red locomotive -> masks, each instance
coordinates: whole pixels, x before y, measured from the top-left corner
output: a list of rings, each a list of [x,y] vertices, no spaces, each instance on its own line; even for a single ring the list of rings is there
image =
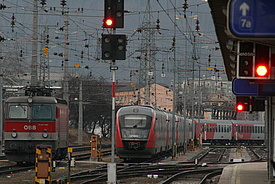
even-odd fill
[[[66,101],[54,97],[42,96],[22,96],[18,97],[11,97],[6,100],[4,110],[5,114],[4,119],[4,134],[5,154],[9,160],[19,163],[26,162],[35,162],[35,151],[36,145],[51,145],[54,158],[59,159],[63,158],[67,155],[68,139],[68,124],[69,110]]]

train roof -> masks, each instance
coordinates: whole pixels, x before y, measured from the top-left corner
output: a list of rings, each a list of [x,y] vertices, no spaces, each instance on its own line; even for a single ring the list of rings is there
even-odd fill
[[[227,124],[231,124],[231,121],[229,120],[224,120],[210,119],[200,119],[200,123],[212,123]],[[199,122],[197,118],[196,120],[198,122]]]
[[[244,120],[231,120],[232,122],[232,124],[253,124],[264,125],[264,122],[260,121],[256,121]]]
[[[20,96],[16,97],[9,97],[6,101],[6,103],[26,103],[30,102],[29,100],[31,99],[31,103],[42,103],[57,104],[55,103],[67,104],[67,102],[65,100],[58,98],[47,96],[32,96],[34,97],[26,96]]]
[[[138,108],[148,108],[153,110],[158,111],[169,113],[173,114],[172,113],[172,112],[161,109],[156,108],[151,106],[143,105],[127,105],[120,108],[121,109],[127,108],[125,109],[129,108],[127,109]]]

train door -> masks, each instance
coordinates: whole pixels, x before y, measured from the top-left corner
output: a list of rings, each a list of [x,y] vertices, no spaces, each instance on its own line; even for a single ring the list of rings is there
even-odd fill
[[[169,123],[170,119],[169,121],[169,116],[170,115],[166,114],[166,122],[165,120],[166,128],[166,140],[165,149],[168,150],[169,148],[169,135],[170,137],[169,132]]]
[[[233,130],[232,131],[233,140],[236,141],[238,141],[238,136],[239,128],[238,124],[233,124],[232,127]]]
[[[179,140],[179,120],[178,116],[175,116],[175,124],[176,138],[176,142],[178,146]]]
[[[202,130],[204,137],[205,142],[207,139],[207,127],[206,123],[204,123],[202,128],[203,128]]]

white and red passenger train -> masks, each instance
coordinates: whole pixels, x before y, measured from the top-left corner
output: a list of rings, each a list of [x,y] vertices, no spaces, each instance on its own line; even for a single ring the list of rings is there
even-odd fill
[[[35,162],[35,153],[37,145],[51,145],[54,158],[59,159],[63,158],[67,155],[68,141],[68,123],[69,111],[68,106],[65,100],[58,99],[54,97],[42,96],[22,96],[18,97],[11,97],[6,100],[4,111],[4,134],[5,154],[8,159],[17,163],[28,162]]]
[[[116,151],[120,158],[149,158],[154,155],[160,152],[168,150],[172,148],[172,114],[168,112],[160,110],[147,106],[127,106],[119,109],[117,113],[116,122]],[[185,141],[192,139],[192,133],[194,128],[192,122],[188,119],[184,126],[184,118],[180,116],[176,116],[175,119],[176,123],[175,128],[175,138],[178,146],[183,146]]]
[[[198,121],[200,125],[200,130],[202,137],[202,142],[206,143],[217,144],[235,144],[239,143],[256,144],[263,144],[265,139],[265,126],[264,122],[259,121],[237,120],[214,120],[200,119],[202,120]]]
[[[119,109],[116,118],[116,152],[119,157],[123,159],[134,158],[149,158],[163,151],[166,151],[172,148],[172,120],[173,116],[171,112],[161,110],[148,106],[142,106],[139,105],[135,106],[126,106]],[[235,144],[240,142],[259,143],[264,143],[264,123],[259,121],[215,120],[208,120],[204,119],[198,120],[185,119],[183,116],[175,115],[175,141],[178,147],[182,147],[187,144],[192,140],[196,140],[201,136],[202,142],[215,144],[218,143],[233,143]]]

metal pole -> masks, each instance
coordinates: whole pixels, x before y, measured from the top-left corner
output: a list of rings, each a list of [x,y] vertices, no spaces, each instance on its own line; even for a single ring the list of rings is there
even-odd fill
[[[82,145],[83,143],[83,135],[82,137],[83,133],[83,98],[82,94],[83,92],[82,88],[83,88],[82,82],[83,84],[82,80],[80,80],[79,95],[79,112],[78,127],[78,145]]]
[[[37,49],[38,33],[38,9],[37,0],[34,0],[33,19],[33,24],[32,47],[32,53],[31,70],[31,84],[32,86],[36,86],[38,82],[37,75]]]
[[[66,9],[64,8],[63,7],[64,19],[64,29],[65,37],[64,54],[64,85],[64,92],[63,97],[67,102],[69,105],[69,84],[68,65],[68,43],[69,45],[68,36],[68,24],[69,26],[68,19],[68,12],[64,10]]]
[[[187,110],[186,108],[187,104],[187,84],[186,86],[187,82],[187,62],[188,64],[187,59],[187,39],[185,42],[185,58],[184,56],[185,60],[184,71],[185,71],[184,76],[184,86],[183,95],[184,103],[183,101],[184,108],[183,106],[184,112],[184,135],[183,133],[184,137],[184,154],[186,151],[186,147],[187,143],[186,145],[188,139],[186,139],[187,132],[186,128]],[[186,33],[187,32],[188,22],[187,24],[186,12],[184,15],[186,26],[185,25],[186,29]]]
[[[173,116],[172,119],[172,159],[175,159],[176,157],[175,153],[176,153],[175,147],[176,147],[175,126],[176,104],[176,86],[175,88],[176,81],[175,83],[176,77],[176,44],[176,11],[176,0],[174,2],[174,35],[173,42],[174,55],[173,70],[174,68],[173,77],[173,97],[172,102],[173,100],[172,107]]]
[[[199,67],[199,84],[198,88],[199,86],[198,92],[199,90],[199,96],[198,111],[198,134],[199,138],[198,136],[199,139],[198,142],[199,140],[198,144],[200,148],[201,146],[201,136],[200,129],[202,128],[200,128],[201,112],[202,95],[201,88],[201,83],[200,76],[201,78],[200,73],[201,73],[200,70],[200,64]]]
[[[116,182],[116,164],[114,160],[115,148],[115,71],[118,69],[116,65],[115,67],[115,60],[112,60],[110,68],[112,72],[112,79],[113,77],[112,84],[112,133],[111,137],[112,141],[111,160],[111,161],[112,162],[107,164],[108,170],[107,168],[108,176],[108,183],[111,184],[115,184]]]
[[[194,107],[195,103],[194,105],[195,91],[195,77],[194,79],[195,75],[195,62],[197,59],[195,47],[196,40],[196,36],[194,36],[193,54],[193,58],[192,62],[193,60],[192,69],[192,93],[191,97],[192,97],[191,101],[192,105],[191,116],[192,122],[194,122]],[[194,132],[195,126],[194,128],[194,123],[192,123],[192,138],[194,138]]]
[[[274,143],[274,135],[275,137],[274,128],[274,106],[275,108],[274,101],[275,97],[268,97],[267,100],[267,108],[266,106],[267,112],[267,117],[266,117],[268,136],[268,148],[269,152],[268,159],[269,157],[268,168],[268,182],[269,184],[273,184],[275,183],[274,174],[275,169],[274,165],[275,153],[274,148],[275,150]]]
[[[115,136],[115,82],[116,78],[115,73],[116,69],[117,69],[115,65],[115,60],[113,60],[111,64],[112,76],[112,143],[111,158],[111,162],[114,163],[114,158],[115,142],[114,144]]]
[[[2,44],[0,41],[0,155],[2,155],[3,138],[3,99],[2,101],[3,97],[3,70],[2,66],[3,62],[3,58],[1,58],[2,56]]]
[[[192,104],[191,111],[191,116],[192,122],[195,122],[194,121],[194,105],[195,89],[195,84],[194,73],[195,65],[195,61],[193,58],[192,71],[192,92],[191,99],[192,97],[191,102],[192,103],[191,106]],[[194,138],[194,131],[192,131],[192,138]],[[193,123],[192,124],[192,130],[194,130],[194,123]]]
[[[70,182],[71,180],[70,176],[71,172],[71,164],[72,150],[73,152],[72,148],[68,148],[68,171],[67,176],[68,174],[67,179],[67,184],[68,184],[72,183]]]

